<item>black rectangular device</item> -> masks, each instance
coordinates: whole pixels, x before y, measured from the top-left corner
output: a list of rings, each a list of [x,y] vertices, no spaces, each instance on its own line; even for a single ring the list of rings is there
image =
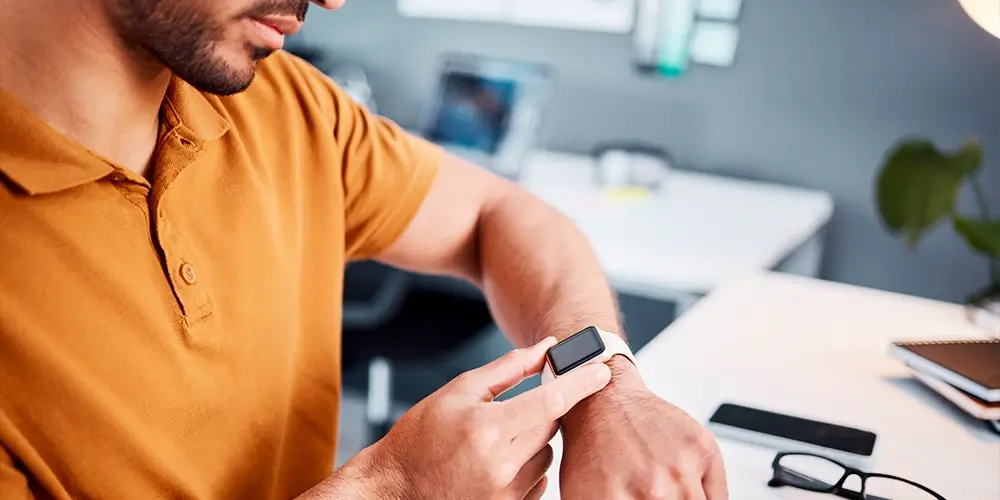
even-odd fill
[[[791,448],[803,449],[794,443],[799,443],[820,452],[824,449],[847,454],[858,457],[869,457],[873,454],[877,435],[871,432],[849,427],[776,413],[738,405],[726,403],[721,405],[709,421],[709,427],[715,430],[724,430],[721,434],[779,448]]]
[[[589,327],[565,339],[548,351],[549,361],[556,376],[560,376],[600,355],[606,349],[597,327]]]

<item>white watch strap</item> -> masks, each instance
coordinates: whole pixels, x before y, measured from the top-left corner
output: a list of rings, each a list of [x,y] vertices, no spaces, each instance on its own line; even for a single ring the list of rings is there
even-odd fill
[[[605,351],[602,357],[604,362],[610,361],[614,356],[619,354],[624,355],[633,365],[637,364],[634,355],[626,341],[619,335],[601,330],[598,330],[605,345]]]
[[[635,357],[627,343],[623,338],[616,334],[598,329],[605,347],[605,351],[600,355],[580,366],[584,366],[594,363],[605,363],[609,361],[616,355],[620,354],[626,357],[631,363],[636,364]],[[553,380],[555,376],[549,363],[546,362],[541,374],[541,383],[545,384]]]

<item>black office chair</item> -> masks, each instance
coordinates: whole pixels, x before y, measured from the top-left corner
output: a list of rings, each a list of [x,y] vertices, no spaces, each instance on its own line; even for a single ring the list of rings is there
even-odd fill
[[[345,288],[343,334],[343,365],[345,373],[367,365],[367,442],[373,443],[385,435],[393,423],[391,414],[392,390],[395,369],[400,363],[441,364],[465,345],[473,341],[482,333],[488,331],[493,321],[485,301],[481,299],[414,287],[410,274],[372,262],[351,264],[345,273]]]

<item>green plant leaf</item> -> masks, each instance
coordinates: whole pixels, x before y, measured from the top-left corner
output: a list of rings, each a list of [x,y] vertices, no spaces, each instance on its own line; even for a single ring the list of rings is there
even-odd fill
[[[935,225],[943,218],[951,214],[963,178],[967,172],[964,168],[972,158],[970,153],[958,155],[963,159],[958,161],[941,153],[928,140],[910,140],[901,143],[890,151],[878,178],[877,189],[878,208],[883,221],[895,233],[905,233],[908,243],[912,246],[918,242],[923,233]]]
[[[959,233],[973,249],[990,257],[996,258],[1000,258],[1000,220],[980,220],[964,218],[959,216],[953,216],[953,222],[956,229]]]
[[[983,152],[979,141],[975,138],[970,138],[963,144],[962,148],[955,152],[950,158],[954,166],[961,171],[967,176],[972,176],[977,174],[983,159]]]

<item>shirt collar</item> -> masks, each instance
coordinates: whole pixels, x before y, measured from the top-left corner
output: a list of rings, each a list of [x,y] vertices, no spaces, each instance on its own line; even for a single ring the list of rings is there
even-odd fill
[[[112,173],[116,169],[111,163],[65,136],[37,117],[12,95],[0,88],[0,172],[29,195],[46,194],[65,190],[98,180]],[[199,147],[222,137],[231,126],[206,96],[178,78],[172,77],[166,96],[163,116],[170,127]]]
[[[171,79],[166,95],[163,115],[170,126],[175,128],[182,136],[197,143],[211,142],[220,138],[229,130],[230,124],[220,113],[212,103],[219,99],[214,96],[210,98],[174,75]]]
[[[44,194],[63,190],[102,178],[115,169],[108,163],[57,131],[40,119],[10,94],[0,88],[0,172],[29,194]]]

